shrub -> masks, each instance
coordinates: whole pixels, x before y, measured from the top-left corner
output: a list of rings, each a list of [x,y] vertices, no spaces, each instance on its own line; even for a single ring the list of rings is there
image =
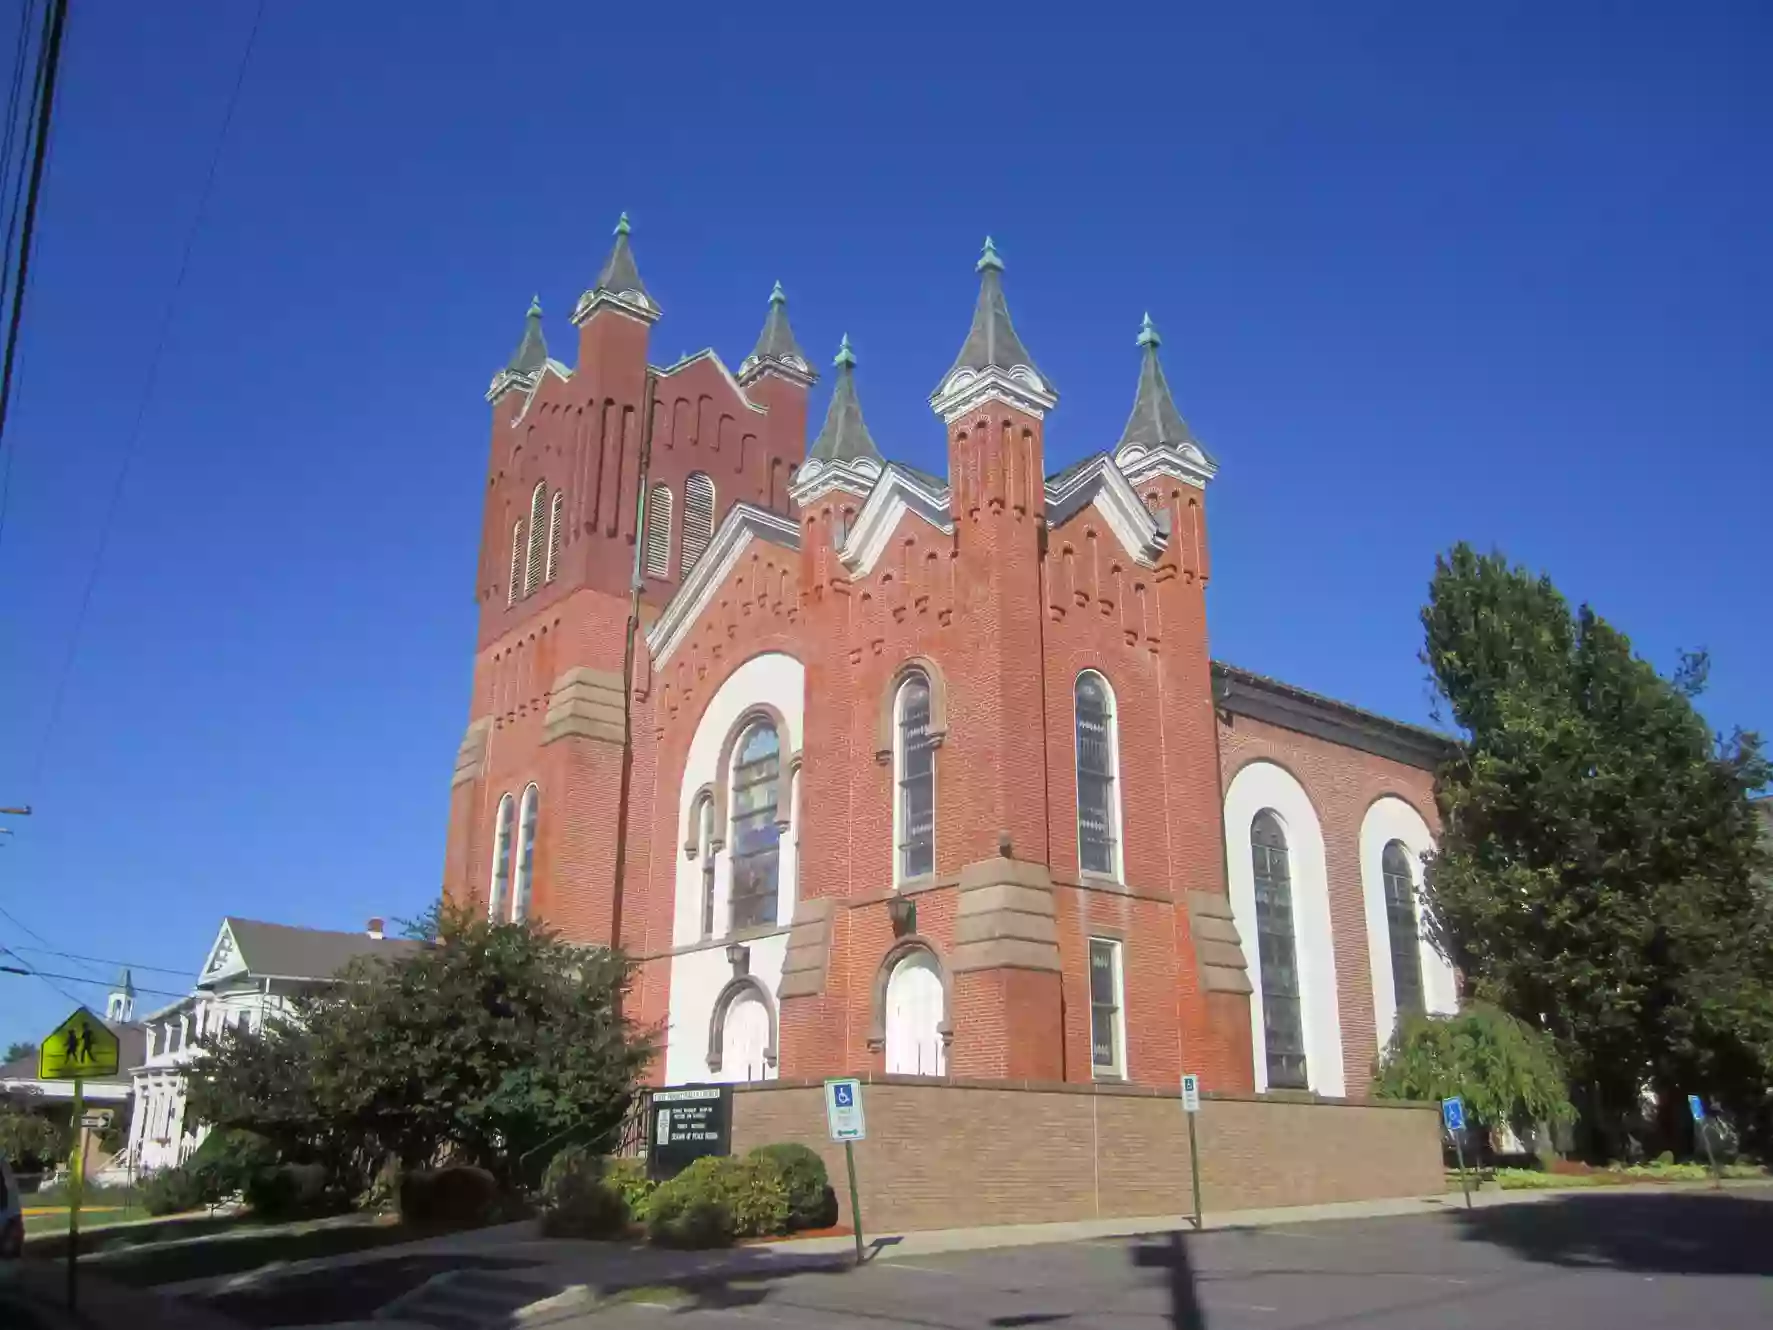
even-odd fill
[[[837,1198],[830,1184],[823,1159],[808,1146],[798,1143],[782,1143],[759,1146],[750,1152],[750,1159],[767,1159],[773,1162],[781,1174],[786,1188],[789,1206],[788,1225],[790,1229],[824,1228],[835,1224],[837,1215]]]
[[[451,1165],[437,1170],[414,1170],[403,1174],[399,1186],[399,1206],[401,1217],[409,1222],[468,1226],[489,1222],[500,1214],[500,1201],[497,1183],[490,1172],[473,1166]]]
[[[210,1203],[202,1178],[187,1168],[182,1167],[159,1170],[148,1176],[141,1188],[142,1207],[151,1215],[158,1216],[188,1212],[203,1208]]]
[[[1411,1014],[1403,1018],[1380,1056],[1375,1074],[1375,1096],[1390,1099],[1439,1100],[1456,1095],[1463,1097],[1469,1122],[1487,1127],[1508,1125],[1522,1138],[1540,1121],[1565,1122],[1576,1116],[1568,1098],[1564,1072],[1551,1039],[1494,1007],[1474,1002],[1453,1016]]]
[[[247,1181],[244,1192],[246,1202],[256,1215],[267,1220],[287,1220],[329,1213],[341,1207],[340,1199],[329,1187],[329,1177],[324,1165],[285,1163],[258,1170]]]
[[[583,1146],[568,1146],[551,1160],[542,1178],[542,1233],[550,1237],[610,1238],[625,1235],[630,1221],[630,1210],[621,1192],[611,1184],[606,1163]]]
[[[217,1130],[210,1132],[183,1166],[197,1177],[211,1204],[247,1191],[255,1175],[278,1164],[278,1151],[266,1138],[250,1131],[239,1129]]]
[[[623,1157],[605,1160],[604,1182],[621,1196],[631,1217],[636,1221],[644,1223],[648,1216],[652,1198],[659,1184],[647,1174],[645,1160],[641,1158]]]
[[[769,1157],[736,1158],[709,1155],[695,1161],[678,1176],[660,1185],[652,1197],[648,1223],[651,1240],[665,1246],[696,1247],[725,1245],[735,1238],[777,1234],[787,1231],[789,1213],[788,1192],[779,1166]]]

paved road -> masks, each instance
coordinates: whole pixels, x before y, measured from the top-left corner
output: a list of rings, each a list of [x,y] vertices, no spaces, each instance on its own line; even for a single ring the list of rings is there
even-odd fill
[[[1051,1325],[1155,1330],[1322,1330],[1355,1326],[1380,1330],[1455,1330],[1537,1326],[1639,1330],[1773,1326],[1773,1190],[1641,1196],[1578,1195],[1466,1213],[1310,1224],[875,1262],[860,1270],[707,1286],[674,1310],[624,1305],[554,1323],[561,1330],[892,1330],[1010,1330]]]

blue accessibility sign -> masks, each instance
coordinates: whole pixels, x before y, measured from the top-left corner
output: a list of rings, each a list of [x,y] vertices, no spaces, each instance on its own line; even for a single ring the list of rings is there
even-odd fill
[[[1465,1128],[1465,1115],[1462,1097],[1454,1096],[1442,1100],[1442,1111],[1443,1121],[1447,1131],[1454,1133],[1462,1132]]]
[[[1692,1118],[1696,1123],[1703,1121],[1706,1117],[1705,1105],[1699,1095],[1688,1095],[1688,1102]]]
[[[833,1086],[833,1098],[838,1107],[847,1108],[852,1106],[854,1101],[854,1090],[852,1086],[840,1083]]]

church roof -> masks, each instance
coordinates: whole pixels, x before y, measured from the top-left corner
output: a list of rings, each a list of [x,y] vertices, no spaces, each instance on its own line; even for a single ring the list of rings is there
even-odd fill
[[[534,296],[526,315],[524,333],[506,368],[507,372],[519,375],[530,375],[541,369],[547,363],[547,349],[541,326],[542,312],[538,296]]]
[[[1054,387],[1038,368],[1014,328],[1003,291],[1001,278],[1003,264],[996,252],[992,239],[988,236],[976,268],[980,275],[980,290],[969,332],[955,361],[942,379],[945,385],[958,369],[978,371],[991,368],[1007,371],[1017,366],[1024,366],[1034,371],[1050,391]]]
[[[1140,376],[1133,408],[1116,450],[1135,444],[1150,448],[1166,446],[1193,445],[1197,450],[1201,446],[1176,406],[1164,375],[1158,353],[1161,340],[1147,312],[1136,342],[1143,350]]]
[[[593,286],[593,291],[606,291],[616,294],[635,292],[647,297],[650,304],[650,296],[638,272],[629,240],[630,226],[627,214],[623,211],[616,226],[614,244]]]
[[[884,464],[884,458],[875,444],[864,421],[854,385],[853,372],[856,361],[846,333],[834,362],[839,372],[824,424],[808,453],[809,458],[824,461],[852,461],[864,459]]]
[[[786,295],[779,281],[774,286],[769,299],[769,309],[757,342],[747,362],[766,359],[806,361],[788,320]]]

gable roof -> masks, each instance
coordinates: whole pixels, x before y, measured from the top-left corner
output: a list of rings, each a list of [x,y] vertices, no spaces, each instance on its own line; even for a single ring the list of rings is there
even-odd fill
[[[351,961],[363,956],[395,957],[416,952],[422,944],[413,940],[392,938],[373,939],[365,933],[313,929],[229,916],[223,923],[231,934],[246,972],[261,977],[297,979],[331,979]]]

